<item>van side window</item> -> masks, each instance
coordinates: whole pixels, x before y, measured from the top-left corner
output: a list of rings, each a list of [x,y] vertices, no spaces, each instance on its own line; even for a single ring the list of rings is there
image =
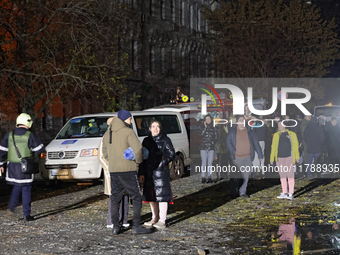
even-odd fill
[[[134,116],[134,118],[136,125],[138,136],[147,136],[149,133],[149,129],[150,123],[152,120],[156,120],[160,121],[164,131],[168,134],[171,134],[182,133],[182,132],[179,120],[178,121],[177,115],[152,115],[154,116],[148,115],[144,115],[146,116]]]

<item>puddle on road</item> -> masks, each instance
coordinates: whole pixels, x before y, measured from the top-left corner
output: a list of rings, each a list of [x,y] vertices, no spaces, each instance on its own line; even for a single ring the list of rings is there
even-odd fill
[[[231,225],[227,227],[231,237],[227,245],[236,249],[234,254],[290,254],[294,255],[301,254],[340,254],[340,214],[331,217],[323,216],[314,216],[306,212],[298,215],[288,215],[278,214],[274,216],[276,224],[271,224],[271,218],[266,223],[264,218],[261,220],[249,218],[240,222]],[[322,215],[328,215],[325,211]]]

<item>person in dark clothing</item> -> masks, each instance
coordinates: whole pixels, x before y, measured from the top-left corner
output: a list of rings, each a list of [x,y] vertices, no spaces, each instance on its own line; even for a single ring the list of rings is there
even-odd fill
[[[265,159],[264,153],[265,149],[265,144],[266,138],[267,128],[264,120],[262,124],[262,122],[258,120],[259,121],[255,121],[252,125],[252,128],[257,136],[261,149],[263,156],[263,160],[260,162],[257,154],[255,150],[255,155],[254,160],[252,163],[254,167],[258,167],[258,170],[262,170],[260,169],[264,167],[263,166]],[[252,118],[255,119],[262,119],[262,116],[256,116]],[[254,171],[253,176],[256,176],[256,174]],[[264,173],[261,174],[264,175]]]
[[[205,115],[203,126],[200,131],[200,136],[202,136],[202,141],[200,145],[200,153],[202,161],[201,167],[201,171],[202,183],[206,183],[206,172],[208,172],[208,183],[214,182],[212,180],[212,173],[211,168],[213,161],[214,155],[215,145],[218,140],[218,136],[217,129],[213,126],[212,117],[209,115]]]
[[[311,118],[311,115],[306,115],[302,121],[301,122],[300,127],[300,131],[303,141],[303,163],[306,164],[307,164],[308,155],[307,150],[307,146],[303,138],[304,138],[304,131],[307,126],[308,125]]]
[[[326,130],[326,117],[324,115],[320,115],[318,118],[318,122],[320,127],[322,128],[325,138],[325,140],[323,146],[323,157],[321,157],[321,164],[327,163],[328,153],[327,148],[327,144],[330,142],[330,138],[327,131]]]
[[[329,138],[329,143],[327,144],[328,158],[328,164],[333,164],[337,163],[337,153],[339,149],[340,135],[340,129],[338,125],[337,126],[338,120],[336,117],[332,117],[329,125],[326,124],[325,129],[327,131]]]
[[[161,229],[166,227],[165,223],[167,214],[168,204],[169,203],[173,202],[173,198],[170,183],[169,163],[175,158],[175,151],[172,143],[169,137],[162,130],[161,123],[156,120],[151,121],[149,129],[152,134],[144,139],[142,145],[149,150],[149,155],[148,159],[144,160],[139,169],[140,182],[144,184],[143,189],[143,193],[145,197],[145,201],[149,202],[152,210],[152,220],[143,224],[146,226],[152,226]]]
[[[8,216],[13,217],[13,212],[15,208],[20,202],[20,197],[22,197],[23,212],[25,221],[31,221],[35,218],[29,214],[31,214],[31,195],[32,183],[34,179],[34,174],[23,174],[21,170],[21,163],[14,146],[12,134],[14,132],[14,139],[22,158],[27,157],[33,158],[34,154],[37,156],[44,151],[44,147],[39,138],[34,134],[29,131],[33,123],[31,117],[25,113],[21,113],[16,120],[16,129],[13,131],[5,135],[1,143],[0,150],[0,171],[4,173],[4,157],[7,156],[7,165],[6,180],[8,184],[13,186],[12,192],[10,198],[7,212]]]
[[[230,184],[231,190],[231,196],[235,197],[238,195],[242,197],[250,197],[246,194],[248,181],[251,173],[252,167],[252,162],[255,156],[255,151],[257,152],[259,160],[262,161],[263,157],[261,148],[259,142],[255,133],[249,126],[245,124],[245,120],[243,116],[240,115],[236,117],[237,124],[232,127],[229,132],[226,139],[226,144],[228,149],[230,153],[231,158],[238,171],[242,174],[243,182],[239,188],[240,183],[237,177],[232,179]]]
[[[312,116],[311,119],[304,132],[304,140],[307,146],[307,151],[308,155],[307,162],[308,165],[306,169],[307,177],[307,178],[311,178],[312,177],[311,168],[311,164],[312,164],[316,165],[323,151],[323,147],[325,139],[324,133],[322,129],[318,124],[317,122],[317,118],[314,116]]]

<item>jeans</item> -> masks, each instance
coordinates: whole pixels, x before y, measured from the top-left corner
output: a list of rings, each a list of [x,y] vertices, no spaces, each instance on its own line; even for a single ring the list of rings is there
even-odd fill
[[[251,174],[251,172],[249,171],[252,167],[252,163],[249,156],[245,158],[236,158],[234,159],[234,163],[236,166],[238,171],[240,171],[243,179],[243,183],[242,184],[239,188],[239,196],[246,195],[248,182]],[[247,167],[249,168],[246,168]]]
[[[307,177],[311,177],[312,176],[311,171],[311,166],[309,165],[313,164],[316,165],[318,162],[318,160],[322,154],[321,151],[320,153],[312,154],[308,154],[307,164],[308,164],[306,171],[307,175]],[[313,162],[314,159],[314,163]],[[315,170],[315,167],[314,168]]]
[[[208,173],[208,177],[211,178],[212,173],[211,168],[213,161],[214,154],[214,150],[200,150],[201,160],[202,158],[201,171],[201,177],[204,178],[205,178],[206,174],[207,171]]]

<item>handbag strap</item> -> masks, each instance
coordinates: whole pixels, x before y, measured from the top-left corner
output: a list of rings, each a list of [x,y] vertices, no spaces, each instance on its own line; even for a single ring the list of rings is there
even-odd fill
[[[16,145],[14,137],[14,131],[12,131],[12,137],[14,146],[19,159],[21,160],[22,158],[20,153]]]

